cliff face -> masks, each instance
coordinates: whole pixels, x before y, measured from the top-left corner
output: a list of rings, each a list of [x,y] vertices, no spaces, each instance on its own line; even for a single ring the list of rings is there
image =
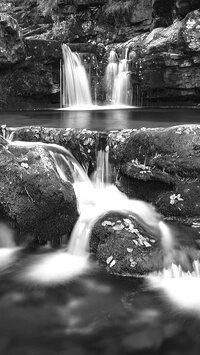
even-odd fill
[[[194,11],[199,5],[197,0],[171,0],[167,2],[163,0],[128,0],[124,1],[90,0],[77,0],[41,1],[39,8],[36,0],[13,0],[8,2],[2,1],[0,7],[0,109],[6,109],[46,107],[52,105],[59,104],[59,86],[61,50],[61,42],[69,43],[71,49],[83,53],[83,59],[90,74],[93,92],[96,85],[97,100],[105,101],[104,81],[103,79],[108,52],[106,48],[115,48],[120,53],[125,47],[134,54],[130,63],[133,85],[140,94],[140,103],[156,104],[158,103],[179,101],[199,103],[200,83],[200,76],[198,70],[200,59],[200,39],[199,35],[200,15],[198,10]]]

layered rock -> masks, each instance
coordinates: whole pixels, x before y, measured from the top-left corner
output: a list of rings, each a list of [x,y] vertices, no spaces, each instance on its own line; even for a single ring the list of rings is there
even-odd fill
[[[170,26],[166,28],[156,28],[149,34],[145,34],[142,36],[137,36],[124,44],[116,46],[116,50],[120,52],[126,48],[128,48],[130,55],[130,68],[132,72],[132,78],[133,86],[139,93],[141,100],[141,105],[146,104],[158,104],[165,103],[174,105],[188,103],[199,104],[200,90],[199,63],[200,63],[199,36],[200,10],[189,13],[183,21],[176,21]]]

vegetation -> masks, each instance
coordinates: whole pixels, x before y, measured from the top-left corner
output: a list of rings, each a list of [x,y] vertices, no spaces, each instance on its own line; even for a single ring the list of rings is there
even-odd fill
[[[47,16],[52,15],[53,10],[57,7],[57,4],[58,0],[37,0],[38,9],[42,14],[43,16]]]
[[[113,23],[122,22],[126,22],[130,16],[133,8],[136,5],[137,1],[138,0],[109,0],[107,4],[105,5],[104,10],[105,16],[106,16],[108,20],[112,21]]]

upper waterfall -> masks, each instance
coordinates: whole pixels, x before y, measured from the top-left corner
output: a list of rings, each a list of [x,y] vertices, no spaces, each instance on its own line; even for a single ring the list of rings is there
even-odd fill
[[[62,107],[91,105],[92,103],[91,95],[90,90],[89,83],[86,71],[82,64],[80,56],[76,53],[71,52],[70,48],[64,43],[62,46],[63,59],[62,74],[61,83],[62,81],[61,90],[62,93],[61,98],[61,103]]]

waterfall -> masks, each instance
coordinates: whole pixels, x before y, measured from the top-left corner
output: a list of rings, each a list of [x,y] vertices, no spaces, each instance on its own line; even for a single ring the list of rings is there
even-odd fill
[[[109,62],[106,69],[106,76],[105,74],[106,79],[107,95],[108,100],[112,102],[113,105],[132,105],[132,91],[131,84],[129,67],[128,62],[128,51],[125,52],[125,59],[119,60],[117,55],[114,50],[111,50],[109,58]]]
[[[50,255],[36,256],[36,262],[26,269],[21,278],[38,283],[58,283],[74,277],[88,269],[89,265],[88,261],[89,241],[91,232],[96,222],[108,212],[118,212],[126,216],[129,214],[135,218],[149,231],[157,237],[163,237],[164,243],[170,251],[171,245],[171,237],[169,229],[162,223],[159,215],[150,204],[139,200],[130,199],[118,190],[116,186],[110,183],[109,178],[110,175],[109,154],[107,135],[101,133],[98,145],[97,156],[97,169],[95,181],[92,183],[80,165],[69,151],[55,144],[50,144],[30,142],[11,142],[12,145],[33,147],[35,145],[40,145],[48,150],[55,164],[56,170],[62,180],[67,180],[65,173],[65,167],[70,168],[74,180],[73,185],[77,199],[80,216],[77,221],[72,232],[67,250],[57,251]]]
[[[116,52],[113,50],[111,50],[110,53],[108,61],[109,61],[107,67],[106,66],[105,79],[106,83],[107,101],[112,101],[112,92],[115,79],[118,73],[118,58]]]
[[[64,43],[62,46],[63,60],[62,73],[62,83],[61,87],[62,97],[62,107],[80,106],[91,105],[92,103],[89,84],[86,71],[83,65],[82,65],[80,56],[76,53],[71,52],[70,48]]]

